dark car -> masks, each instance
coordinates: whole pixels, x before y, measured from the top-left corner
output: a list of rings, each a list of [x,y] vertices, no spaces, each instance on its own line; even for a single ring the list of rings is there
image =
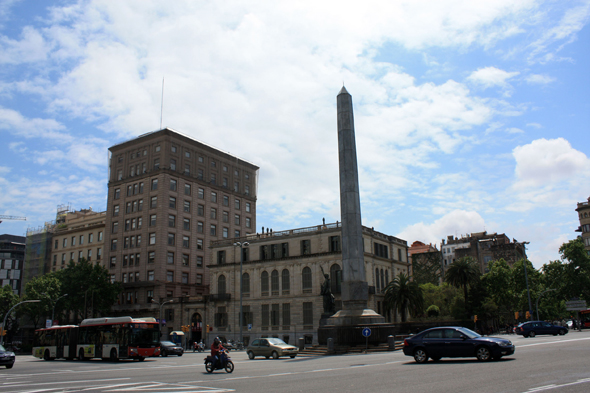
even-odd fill
[[[12,368],[15,362],[15,353],[7,350],[1,345],[0,346],[0,366],[4,366],[8,369]]]
[[[181,346],[170,341],[164,341],[160,342],[160,352],[162,357],[165,357],[169,355],[175,355],[182,356],[184,351],[182,347]]]
[[[433,361],[437,361],[444,357],[476,357],[479,361],[498,360],[504,356],[512,355],[515,351],[515,347],[510,340],[492,337],[484,337],[473,331],[467,328],[461,327],[439,327],[426,330],[414,336],[405,339],[403,350],[405,355],[409,356],[413,356],[417,363],[425,363],[430,357]]]
[[[526,338],[527,337],[534,337],[540,334],[564,335],[568,333],[568,329],[562,326],[554,325],[550,323],[542,321],[532,321],[528,322],[522,323],[515,328],[515,333],[521,335]]]

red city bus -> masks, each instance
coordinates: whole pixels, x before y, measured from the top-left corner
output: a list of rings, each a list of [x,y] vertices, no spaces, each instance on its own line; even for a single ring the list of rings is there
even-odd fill
[[[160,351],[158,323],[153,318],[139,319],[134,319],[130,317],[109,317],[103,318],[84,319],[79,326],[56,326],[44,329],[35,330],[35,343],[33,349],[33,356],[47,360],[59,358],[87,360],[93,358],[110,359],[114,361],[120,359],[135,359],[142,361],[147,357],[159,356]]]
[[[580,316],[581,324],[582,328],[590,328],[590,309],[586,309],[588,310],[581,310],[580,312]]]

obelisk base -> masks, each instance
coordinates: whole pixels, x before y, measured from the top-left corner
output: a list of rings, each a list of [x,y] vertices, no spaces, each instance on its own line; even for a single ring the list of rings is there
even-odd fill
[[[362,326],[385,323],[385,318],[371,309],[355,309],[351,310],[341,310],[329,318],[328,317],[327,325],[338,326]]]

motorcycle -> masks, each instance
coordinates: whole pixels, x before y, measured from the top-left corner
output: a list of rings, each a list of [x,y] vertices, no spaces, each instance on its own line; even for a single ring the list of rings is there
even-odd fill
[[[196,342],[194,343],[193,352],[197,351],[199,352],[203,352],[205,349],[204,343],[202,342],[196,343]]]
[[[218,360],[217,365],[213,356],[208,356],[204,359],[205,363],[206,370],[209,374],[216,370],[224,370],[228,373],[232,373],[234,369],[234,365],[231,359],[225,351],[221,351],[218,356]]]

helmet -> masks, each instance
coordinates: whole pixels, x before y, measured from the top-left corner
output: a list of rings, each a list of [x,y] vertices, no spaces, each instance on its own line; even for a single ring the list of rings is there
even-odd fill
[[[215,337],[214,342],[215,345],[219,345],[220,343],[220,339],[217,337]]]

